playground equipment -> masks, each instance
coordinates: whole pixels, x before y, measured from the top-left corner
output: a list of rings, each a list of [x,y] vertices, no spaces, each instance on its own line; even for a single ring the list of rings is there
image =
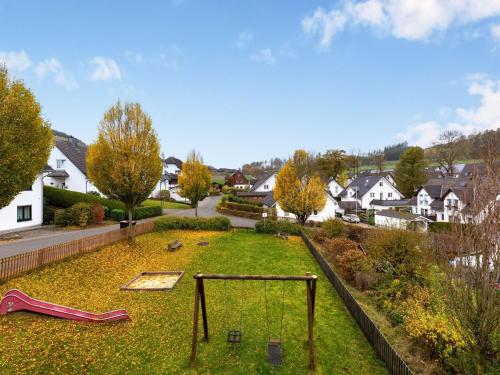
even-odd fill
[[[268,358],[270,363],[274,365],[281,365],[281,338],[283,325],[285,281],[305,281],[306,285],[308,328],[308,338],[309,366],[310,370],[314,370],[315,366],[313,336],[313,327],[317,276],[307,272],[305,276],[256,275],[237,275],[215,274],[203,274],[199,272],[193,276],[196,281],[194,307],[191,361],[192,367],[195,364],[198,338],[198,324],[200,305],[201,304],[204,338],[207,343],[209,339],[208,328],[208,320],[206,308],[206,302],[204,286],[204,280],[224,280],[225,285],[227,280],[242,280],[241,291],[240,320],[239,329],[228,329],[227,341],[231,343],[237,343],[241,342],[242,334],[243,308],[244,296],[244,280],[257,280],[264,281],[264,285],[266,309],[266,316],[268,335]],[[272,339],[270,334],[269,323],[267,293],[266,281],[278,281],[283,281],[280,334],[278,339]]]
[[[16,289],[13,289],[8,291],[0,303],[0,315],[4,315],[11,312],[23,310],[60,318],[78,321],[97,322],[104,322],[124,320],[129,320],[130,318],[128,314],[125,310],[117,310],[106,312],[107,313],[96,314],[68,307],[58,305],[35,299]]]

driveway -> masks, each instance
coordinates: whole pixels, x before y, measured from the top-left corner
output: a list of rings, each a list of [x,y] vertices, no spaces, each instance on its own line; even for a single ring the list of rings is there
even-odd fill
[[[202,217],[225,216],[230,219],[231,225],[235,227],[239,227],[254,228],[257,221],[255,220],[244,218],[226,215],[224,215],[216,211],[216,207],[222,196],[211,196],[206,198],[198,204],[198,216]],[[195,217],[195,209],[184,209],[180,210],[170,209],[164,209],[164,215],[172,216]]]
[[[119,224],[112,224],[104,227],[80,230],[56,232],[50,233],[35,237],[17,240],[0,244],[0,259],[50,246],[52,246],[86,237],[92,236],[114,230],[119,229]],[[199,203],[198,212],[198,217],[211,217],[221,215],[216,210],[216,206],[221,197],[208,197]],[[237,227],[243,227],[254,228],[256,220],[224,215],[228,217],[231,221],[231,225]],[[179,210],[171,209],[164,209],[163,214],[169,216],[174,216],[195,217],[195,209],[183,209]],[[157,218],[144,219],[147,220],[154,220]]]

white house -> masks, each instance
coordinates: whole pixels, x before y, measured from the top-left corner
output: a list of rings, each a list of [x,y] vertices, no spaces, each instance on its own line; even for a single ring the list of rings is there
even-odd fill
[[[267,173],[256,181],[252,187],[250,191],[253,192],[266,192],[273,191],[276,183],[276,177],[277,173],[273,172],[269,173]]]
[[[85,193],[98,190],[87,178],[86,164],[87,146],[81,141],[71,136],[65,137],[55,136],[55,146],[52,150],[48,160],[48,164],[52,169],[44,179],[44,184],[55,187]]]
[[[329,182],[328,183],[328,189],[332,195],[334,197],[338,197],[340,194],[344,189],[335,179],[331,178]]]
[[[367,177],[358,177],[347,186],[339,195],[342,201],[357,201],[360,205],[362,209],[370,209],[370,202],[375,199],[382,200],[400,200],[405,197],[384,177],[376,176],[369,176]]]
[[[414,214],[407,212],[391,210],[376,211],[374,216],[376,226],[385,227],[393,229],[412,229],[420,231],[427,231],[428,223],[433,221],[421,215]]]
[[[43,174],[39,174],[32,185],[25,190],[21,192],[5,207],[0,210],[0,232],[16,230],[34,226],[41,225],[43,221]]]
[[[329,192],[325,189],[326,201],[324,208],[320,211],[316,211],[308,218],[308,222],[322,222],[328,219],[336,217],[336,213],[339,209],[339,204]],[[274,199],[272,195],[274,193],[269,192],[268,196],[262,201],[266,207],[275,207],[278,220],[283,220],[296,221],[296,217],[294,214],[284,211],[280,206]]]

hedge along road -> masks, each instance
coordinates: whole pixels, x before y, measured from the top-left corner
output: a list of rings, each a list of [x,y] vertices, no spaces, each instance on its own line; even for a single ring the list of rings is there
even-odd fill
[[[92,236],[114,230],[119,229],[119,224],[114,224],[103,227],[79,230],[55,232],[51,234],[4,243],[0,243],[0,259],[24,253],[43,248]],[[199,203],[198,216],[203,217],[211,217],[221,215],[216,210],[216,205],[222,197],[209,197]],[[243,227],[254,228],[256,221],[254,220],[225,215],[231,220],[231,225],[238,227]],[[167,216],[175,216],[194,217],[195,213],[195,209],[184,209],[180,210],[170,209],[164,209],[163,214]],[[149,218],[140,221],[154,220],[157,218]]]

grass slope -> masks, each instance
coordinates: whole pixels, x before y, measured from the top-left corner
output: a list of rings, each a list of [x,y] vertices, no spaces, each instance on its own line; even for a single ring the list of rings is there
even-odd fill
[[[121,242],[100,251],[66,261],[0,285],[1,294],[12,288],[18,288],[37,298],[96,312],[125,308],[132,317],[132,321],[103,324],[79,323],[19,312],[0,317],[0,373],[68,373],[229,374],[306,374],[308,365],[305,285],[301,282],[285,283],[285,314],[283,331],[284,365],[274,369],[267,362],[267,332],[263,282],[206,281],[207,305],[211,338],[209,343],[199,342],[197,369],[189,368],[194,286],[192,276],[196,271],[253,274],[303,274],[310,271],[319,275],[315,322],[315,343],[318,374],[386,374],[387,370],[379,360],[352,318],[300,239],[296,237],[284,242],[272,236],[239,231],[232,233],[170,231],[139,236],[134,247]],[[147,270],[185,270],[186,274],[172,292],[120,292],[119,287],[129,281],[140,272]],[[279,335],[282,282],[267,282],[270,328],[273,338]],[[242,300],[244,304],[242,333],[243,343],[236,345],[227,344],[225,340],[228,327],[238,327]],[[179,239],[185,244],[177,253],[165,252],[168,241]],[[199,240],[209,241],[208,247],[195,246]]]
[[[188,209],[192,208],[187,204],[175,202],[165,201],[163,203],[163,208],[170,209]],[[147,199],[141,204],[144,206],[159,206],[161,205],[161,201],[159,200]]]

